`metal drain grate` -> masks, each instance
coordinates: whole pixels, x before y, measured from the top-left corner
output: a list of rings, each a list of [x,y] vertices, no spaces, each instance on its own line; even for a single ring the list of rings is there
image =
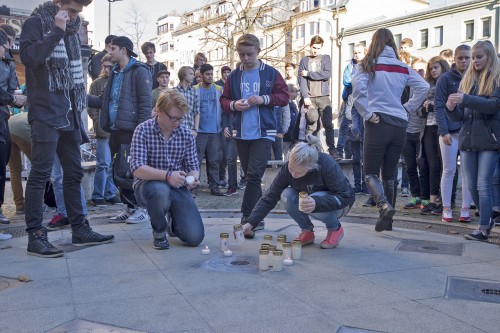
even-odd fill
[[[421,253],[442,254],[449,255],[462,256],[464,249],[464,244],[446,243],[436,242],[421,240],[402,240],[396,248],[397,251],[416,252]]]
[[[146,333],[144,332],[115,326],[93,322],[79,319],[75,319],[51,330],[46,333],[58,333],[81,332],[85,332],[92,333],[90,332],[99,333]]]
[[[458,277],[449,277],[447,284],[445,297],[448,299],[458,299],[472,301],[495,303],[500,304],[500,281],[493,281],[474,279],[470,279]]]
[[[199,268],[207,270],[215,271],[230,272],[246,274],[258,274],[258,260],[256,257],[242,256],[225,257],[219,255],[198,264],[191,266],[194,268]]]

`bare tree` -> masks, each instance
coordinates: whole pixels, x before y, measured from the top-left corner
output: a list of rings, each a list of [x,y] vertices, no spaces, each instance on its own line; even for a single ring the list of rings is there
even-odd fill
[[[135,1],[131,1],[128,6],[128,17],[123,23],[123,25],[118,25],[118,30],[121,34],[126,36],[130,38],[134,44],[140,61],[142,61],[143,56],[140,47],[143,41],[143,37],[146,29],[147,19],[144,13],[136,3]]]
[[[291,57],[291,54],[287,54],[287,46],[283,47],[289,40],[293,28],[290,24],[288,19],[293,13],[292,4],[297,1],[257,0],[230,0],[225,3],[226,7],[224,12],[219,12],[219,7],[214,10],[208,7],[204,10],[202,15],[195,24],[204,30],[203,45],[203,49],[209,52],[222,46],[226,47],[226,52],[230,65],[233,66],[235,61],[235,36],[247,33],[257,34],[263,39],[261,49],[260,57],[270,62],[274,65],[279,62],[283,62],[283,59]]]

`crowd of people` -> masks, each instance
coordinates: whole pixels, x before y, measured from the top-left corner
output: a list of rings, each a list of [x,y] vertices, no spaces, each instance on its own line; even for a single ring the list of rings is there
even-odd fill
[[[474,240],[487,240],[496,220],[500,215],[500,144],[500,66],[496,50],[489,41],[478,42],[474,46],[458,45],[454,51],[446,50],[427,61],[412,54],[412,41],[404,38],[399,49],[389,29],[375,31],[368,49],[364,44],[355,44],[353,56],[344,69],[339,135],[336,144],[330,88],[332,69],[330,56],[321,52],[325,41],[318,35],[311,38],[309,54],[301,59],[299,64],[287,63],[284,74],[259,59],[260,41],[254,34],[243,34],[235,43],[240,62],[233,68],[224,65],[218,75],[203,53],[197,53],[192,66],[182,66],[177,73],[179,84],[170,89],[170,71],[155,59],[155,44],[146,41],[140,48],[147,61],[138,61],[132,42],[128,37],[109,35],[105,41],[105,49],[92,57],[87,70],[93,81],[87,93],[77,33],[81,23],[79,12],[93,0],[52,0],[39,5],[23,26],[20,38],[20,57],[26,68],[26,95],[18,92],[19,84],[7,50],[12,44],[12,36],[6,27],[0,25],[0,52],[6,52],[0,64],[10,71],[9,76],[0,77],[0,101],[4,124],[0,139],[0,169],[4,174],[11,148],[17,157],[11,160],[14,178],[12,182],[16,212],[25,215],[28,237],[28,254],[44,257],[59,257],[65,254],[49,242],[47,232],[71,226],[73,246],[86,246],[112,242],[114,237],[94,232],[88,224],[85,198],[81,184],[82,174],[80,146],[88,140],[80,115],[86,107],[92,120],[97,150],[96,173],[91,201],[93,205],[123,204],[124,210],[110,219],[110,223],[151,223],[153,231],[153,248],[161,250],[169,248],[168,237],[177,237],[188,246],[197,246],[204,239],[204,226],[195,202],[200,175],[200,166],[205,159],[209,193],[218,197],[238,195],[238,190],[243,190],[241,222],[245,237],[254,238],[255,232],[265,228],[264,218],[280,199],[301,230],[297,238],[304,246],[315,243],[312,217],[324,223],[328,231],[320,247],[336,248],[345,233],[338,219],[349,212],[358,192],[371,195],[366,204],[376,206],[379,213],[375,228],[378,232],[391,230],[398,193],[398,164],[403,161],[401,196],[410,198],[403,208],[420,210],[423,215],[440,215],[444,222],[454,222],[457,159],[460,163],[462,198],[458,221],[469,223],[472,203],[478,208],[479,227],[465,237]],[[48,179],[54,182],[58,212],[47,225],[43,225],[43,196]],[[281,169],[266,193],[262,193],[261,180],[270,159],[283,161]],[[31,170],[24,195],[20,183],[19,154],[21,150],[31,160]],[[350,184],[337,161],[351,158],[354,183]],[[26,108],[29,103],[29,112],[11,117],[8,105]],[[325,134],[326,153],[319,140],[320,132]],[[4,184],[0,182],[0,207],[3,202]],[[0,212],[0,224],[9,220]]]

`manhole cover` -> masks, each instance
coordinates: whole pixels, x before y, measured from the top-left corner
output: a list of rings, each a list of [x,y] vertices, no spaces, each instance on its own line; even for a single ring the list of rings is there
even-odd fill
[[[223,256],[217,256],[210,259],[200,263],[192,266],[194,268],[198,268],[215,271],[221,271],[238,273],[249,274],[259,274],[258,265],[258,257],[240,256],[225,257]]]
[[[337,333],[383,333],[385,332],[369,330],[358,328],[345,326],[341,326],[337,331]]]
[[[93,322],[79,319],[76,319],[69,322],[47,332],[50,333],[145,333],[141,331],[132,330],[125,328]]]
[[[20,283],[18,280],[10,278],[0,277],[0,292],[11,288],[16,286],[20,284]]]
[[[398,251],[415,252],[422,253],[443,254],[448,255],[463,256],[464,245],[457,243],[445,243],[435,242],[420,240],[402,240],[398,245],[396,249]]]
[[[496,303],[500,304],[500,282],[494,281],[471,279],[456,277],[449,277],[448,279],[445,297],[449,299],[457,299],[473,301]]]

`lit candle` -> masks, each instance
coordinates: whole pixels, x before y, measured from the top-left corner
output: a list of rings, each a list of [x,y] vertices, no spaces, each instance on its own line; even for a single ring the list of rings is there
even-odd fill
[[[203,250],[202,248],[202,254],[206,255],[210,254],[210,250],[207,245]]]
[[[193,183],[194,183],[195,179],[195,177],[193,176],[187,176],[185,179],[186,184],[189,185]]]
[[[293,264],[293,260],[288,258],[289,259],[284,259],[283,262],[284,265],[289,266]]]
[[[284,258],[288,259],[292,258],[292,244],[289,242],[283,242],[282,245],[282,247]]]
[[[229,250],[226,250],[222,253],[224,253],[224,256],[228,257],[232,256],[232,251],[228,249]]]
[[[229,249],[228,243],[229,235],[228,233],[220,233],[220,249],[221,251],[225,251]]]
[[[241,224],[237,224],[233,226],[233,231],[234,237],[237,242],[244,242],[245,238],[244,239],[243,229]]]

